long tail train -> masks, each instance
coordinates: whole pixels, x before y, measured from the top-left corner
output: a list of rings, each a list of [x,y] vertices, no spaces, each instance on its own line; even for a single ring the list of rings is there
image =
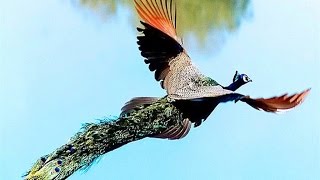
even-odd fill
[[[167,102],[166,98],[163,98],[149,106],[131,111],[129,113],[120,115],[118,119],[110,121],[111,120],[104,120],[98,123],[88,123],[84,125],[83,129],[72,137],[69,142],[54,151],[53,152],[38,159],[24,177],[27,180],[53,179],[56,180],[65,179],[70,176],[79,169],[86,169],[98,158],[104,154],[122,146],[128,143],[148,137],[155,137],[168,129],[177,127],[183,122],[181,114],[173,105]]]

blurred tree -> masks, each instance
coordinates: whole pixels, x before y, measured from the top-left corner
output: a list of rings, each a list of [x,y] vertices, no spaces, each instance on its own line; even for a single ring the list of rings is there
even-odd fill
[[[182,36],[186,36],[192,34],[202,45],[205,41],[211,32],[218,32],[223,31],[232,32],[238,29],[240,25],[242,20],[248,15],[248,9],[250,2],[250,0],[182,0],[177,1],[178,15],[178,22],[177,26],[179,32]],[[131,9],[134,16],[137,21],[138,19],[137,14],[135,13],[133,4],[133,0],[79,0],[80,4],[91,9],[99,14],[101,14],[104,16],[111,16],[117,13],[118,6],[122,6]]]

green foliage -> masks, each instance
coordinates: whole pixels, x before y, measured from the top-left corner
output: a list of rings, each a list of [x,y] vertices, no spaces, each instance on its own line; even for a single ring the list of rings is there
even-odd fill
[[[183,0],[177,0],[177,8],[178,12],[177,16],[177,26],[179,33],[183,36],[190,34],[194,34],[199,42],[204,42],[204,41],[210,32],[223,30],[232,31],[236,31],[244,17],[246,16],[250,2],[250,0]],[[108,16],[115,14],[118,6],[123,6],[131,9],[132,13],[135,16],[136,22],[138,19],[137,15],[134,9],[134,5],[133,0],[80,0],[80,4],[91,9],[96,12],[101,13]]]

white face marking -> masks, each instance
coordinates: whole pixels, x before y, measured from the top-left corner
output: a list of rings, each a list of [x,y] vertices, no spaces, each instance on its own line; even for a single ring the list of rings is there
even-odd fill
[[[246,82],[246,83],[250,81],[249,77],[246,75],[243,76],[243,81]]]

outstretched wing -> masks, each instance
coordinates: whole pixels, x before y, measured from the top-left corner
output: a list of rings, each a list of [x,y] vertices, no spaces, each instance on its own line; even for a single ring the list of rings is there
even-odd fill
[[[145,63],[149,65],[150,71],[155,71],[155,79],[161,82],[162,88],[166,89],[168,94],[172,94],[177,87],[173,87],[177,84],[181,84],[182,80],[179,76],[180,72],[186,71],[186,69],[190,69],[196,72],[196,68],[193,66],[189,57],[186,53],[178,36],[176,30],[176,10],[175,3],[171,0],[135,0],[135,7],[142,21],[143,28],[137,28],[142,35],[138,36],[138,43],[141,54],[145,59]],[[187,81],[183,80],[183,83],[188,83]]]
[[[276,113],[290,110],[297,106],[301,104],[310,92],[310,88],[300,93],[294,94],[290,96],[288,96],[288,94],[281,95],[283,96],[278,96],[266,99],[264,98],[253,99],[247,96],[241,99],[241,101],[245,102],[254,108],[258,110],[263,110],[263,111]]]

